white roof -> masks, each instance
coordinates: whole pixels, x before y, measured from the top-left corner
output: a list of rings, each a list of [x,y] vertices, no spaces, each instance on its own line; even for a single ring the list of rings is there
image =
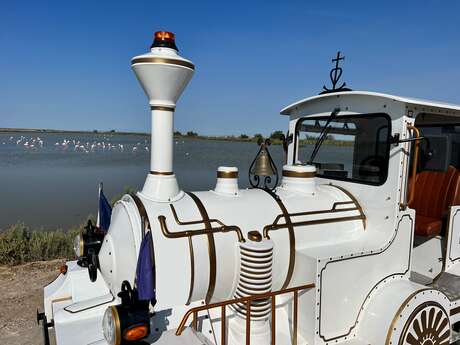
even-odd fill
[[[342,92],[330,93],[318,95],[303,99],[292,104],[282,109],[280,113],[283,115],[290,115],[291,111],[296,107],[305,105],[310,102],[331,97],[336,97],[339,95],[343,96],[352,95],[362,96],[369,97],[375,97],[384,98],[395,101],[403,103],[407,105],[422,106],[426,107],[448,109],[460,112],[460,105],[453,104],[442,102],[414,98],[404,97],[381,93],[364,91],[346,91]]]

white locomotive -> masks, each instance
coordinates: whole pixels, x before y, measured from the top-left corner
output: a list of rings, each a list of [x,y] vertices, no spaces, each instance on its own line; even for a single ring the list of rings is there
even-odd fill
[[[286,159],[280,183],[272,188],[275,168],[263,142],[252,171],[254,188],[238,189],[238,168],[219,166],[214,190],[190,193],[181,190],[173,172],[173,116],[176,102],[195,72],[193,63],[179,55],[171,33],[159,32],[149,53],[132,58],[132,67],[148,98],[152,113],[151,166],[143,190],[134,195],[126,195],[115,205],[108,234],[96,240],[98,249],[87,253],[91,244],[87,234],[77,251],[85,260],[67,262],[68,270],[44,289],[44,335],[53,327],[57,345],[108,344],[264,344],[447,345],[456,339],[460,316],[460,208],[460,174],[456,167],[460,166],[460,106],[375,93],[336,88],[337,72],[332,89],[290,105],[280,112],[289,118],[289,131],[286,137]],[[151,234],[152,264],[157,303],[153,306],[136,298],[138,257],[143,239]]]

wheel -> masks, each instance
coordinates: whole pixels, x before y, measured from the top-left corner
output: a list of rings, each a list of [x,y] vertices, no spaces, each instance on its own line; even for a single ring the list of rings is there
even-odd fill
[[[413,293],[406,299],[397,311],[389,328],[385,345],[449,345],[451,336],[451,328],[449,316],[447,312],[449,304],[449,300],[444,294],[437,290],[431,289],[425,289]]]
[[[448,315],[442,306],[435,302],[427,302],[416,308],[407,322],[400,339],[400,345],[449,345],[450,341],[450,324]]]

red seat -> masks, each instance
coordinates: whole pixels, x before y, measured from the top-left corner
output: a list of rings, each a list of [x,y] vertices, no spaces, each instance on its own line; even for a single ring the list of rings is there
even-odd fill
[[[451,165],[446,172],[435,172],[425,171],[420,173],[416,176],[414,201],[409,206],[416,210],[415,231],[415,235],[426,236],[435,236],[440,234],[442,229],[442,219],[447,213],[450,206],[459,204],[460,200],[460,174],[458,170]]]
[[[429,217],[422,216],[417,214],[416,216],[415,229],[415,233],[420,236],[433,236],[437,235],[441,233],[442,226],[442,222],[440,219]]]

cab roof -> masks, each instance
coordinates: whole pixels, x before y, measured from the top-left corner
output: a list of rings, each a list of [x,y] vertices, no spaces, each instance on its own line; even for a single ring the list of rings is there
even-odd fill
[[[460,116],[460,105],[453,104],[442,102],[413,98],[392,95],[388,94],[364,91],[345,91],[343,92],[328,93],[326,94],[318,95],[303,99],[292,104],[282,109],[280,114],[285,115],[290,115],[298,109],[310,104],[320,102],[324,100],[328,100],[332,97],[340,96],[341,97],[354,97],[358,96],[366,98],[369,102],[370,98],[380,99],[385,99],[401,103],[407,107],[416,107],[427,108],[426,112],[434,112],[434,111],[456,116]]]

